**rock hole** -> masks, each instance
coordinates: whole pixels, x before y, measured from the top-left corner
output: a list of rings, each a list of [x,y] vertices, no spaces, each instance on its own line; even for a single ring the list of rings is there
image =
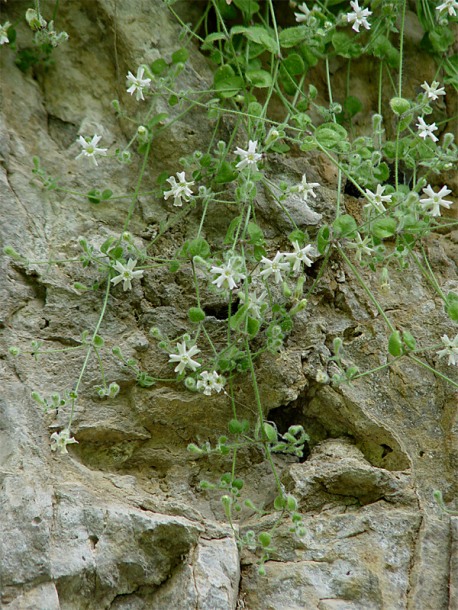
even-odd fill
[[[389,446],[385,444],[381,444],[382,452],[382,459],[388,455],[389,454],[393,452],[393,449]]]
[[[96,535],[93,535],[89,536],[89,541],[92,549],[95,549],[99,540],[99,539]]]

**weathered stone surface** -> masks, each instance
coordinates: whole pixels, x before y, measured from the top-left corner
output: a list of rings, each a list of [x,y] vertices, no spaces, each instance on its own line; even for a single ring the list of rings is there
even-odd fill
[[[451,507],[457,492],[456,468],[458,452],[456,395],[427,371],[406,360],[349,386],[332,387],[314,381],[330,355],[333,338],[343,337],[346,356],[363,370],[386,364],[387,329],[374,306],[345,265],[333,260],[279,355],[265,355],[256,362],[264,410],[283,433],[293,423],[303,424],[311,438],[303,463],[280,454],[274,457],[284,485],[298,496],[306,535],[296,539],[282,523],[264,577],[257,576],[256,558],[246,551],[240,559],[232,531],[226,524],[218,493],[204,494],[196,488],[200,478],[215,481],[232,466],[225,458],[193,459],[186,450],[188,442],[214,442],[225,432],[233,410],[226,395],[207,398],[186,392],[182,386],[159,384],[149,389],[139,388],[131,371],[110,355],[115,344],[153,375],[162,375],[168,359],[147,336],[152,325],[173,337],[190,329],[187,317],[193,279],[186,265],[171,277],[167,270],[152,270],[127,294],[119,287],[112,291],[101,331],[105,339],[104,368],[107,382],[116,381],[122,389],[113,401],[100,401],[92,387],[101,380],[97,361],[89,361],[72,427],[78,442],[65,457],[49,452],[49,434],[67,424],[68,411],[45,415],[29,397],[32,389],[48,395],[73,387],[85,356],[76,351],[52,353],[36,361],[28,353],[31,339],[42,340],[47,350],[78,346],[82,330],[95,328],[102,298],[96,291],[82,295],[72,287],[77,280],[89,284],[98,279],[98,269],[10,261],[3,256],[0,262],[0,605],[7,610],[236,610],[450,610],[457,605],[456,520],[440,512],[431,495],[438,487]],[[70,40],[53,54],[55,64],[25,75],[14,65],[14,53],[1,47],[0,179],[1,245],[10,244],[33,261],[79,257],[78,235],[96,247],[121,231],[128,205],[124,199],[97,206],[66,191],[43,191],[31,174],[33,155],[39,155],[43,166],[71,192],[110,187],[116,196],[132,190],[140,159],[125,167],[108,157],[98,168],[76,161],[78,134],[101,133],[104,146],[125,147],[131,136],[131,125],[115,117],[109,104],[116,97],[133,113],[139,108],[125,92],[125,74],[139,65],[171,54],[179,45],[179,28],[160,0],[84,0],[60,4],[57,25],[70,33]],[[410,330],[420,345],[431,345],[454,332],[439,301],[419,271],[392,272],[390,292],[383,292],[369,272],[361,271],[396,326]],[[272,183],[299,181],[302,174],[324,185],[308,210],[293,199],[284,204],[296,222],[313,235],[321,222],[332,222],[335,204],[336,170],[319,154],[267,162]],[[197,109],[157,137],[143,187],[150,192],[160,171],[177,172],[177,158],[207,145],[212,128],[204,113]],[[258,450],[242,450],[237,458],[247,497],[269,511],[276,493],[273,477]],[[444,292],[458,288],[456,235],[433,235],[425,245]],[[130,229],[137,248],[147,248],[160,223],[171,219],[170,209],[154,195],[142,195]],[[266,191],[258,196],[259,219],[274,252],[285,245],[291,226],[287,215]],[[155,253],[170,257],[197,229],[200,218],[193,214],[166,233]],[[180,86],[208,88],[212,76],[206,61],[195,48]],[[214,336],[225,341],[222,297],[202,288],[202,296]],[[233,381],[239,416],[256,421],[251,385],[241,376]],[[209,211],[205,237],[221,241],[232,217],[216,206]],[[363,65],[352,85],[369,108],[376,91],[367,86],[372,68]],[[30,2],[2,3],[2,20],[20,21]],[[274,519],[242,512],[241,529],[260,531]],[[415,83],[430,79],[432,65],[415,62],[404,67]],[[409,13],[410,45],[418,44],[418,23]],[[427,360],[446,375],[454,372],[432,353]],[[343,202],[357,217],[362,202],[348,195]],[[336,79],[345,78],[337,59],[330,69]],[[25,351],[18,359],[7,353],[12,344]],[[186,5],[187,18],[199,9],[196,3]],[[26,29],[18,26],[20,42],[26,40]]]

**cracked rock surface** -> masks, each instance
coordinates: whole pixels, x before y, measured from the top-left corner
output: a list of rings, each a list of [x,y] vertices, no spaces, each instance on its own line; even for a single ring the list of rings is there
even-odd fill
[[[262,356],[256,363],[264,411],[283,433],[292,424],[303,424],[311,439],[303,462],[283,455],[274,456],[284,487],[298,498],[306,533],[301,539],[291,535],[287,522],[278,527],[274,550],[263,578],[257,572],[258,557],[245,550],[240,552],[217,495],[198,490],[200,479],[216,480],[231,467],[223,458],[195,459],[185,450],[189,442],[217,442],[233,412],[226,396],[205,397],[187,392],[182,385],[160,384],[148,389],[138,387],[129,371],[108,355],[105,365],[106,378],[119,384],[121,391],[112,401],[99,401],[92,388],[100,380],[97,361],[89,364],[75,416],[73,434],[78,441],[66,456],[50,453],[49,434],[65,425],[66,413],[44,414],[30,396],[33,389],[47,395],[72,387],[81,367],[81,353],[51,354],[36,361],[28,353],[14,359],[7,351],[14,344],[26,352],[32,340],[42,340],[47,349],[77,346],[82,330],[95,328],[101,303],[98,293],[78,294],[73,282],[92,283],[98,274],[79,265],[27,265],[1,256],[0,299],[0,606],[7,610],[453,610],[458,605],[458,521],[441,512],[431,493],[440,488],[448,504],[457,496],[458,424],[456,413],[457,395],[436,377],[404,360],[354,384],[337,388],[315,382],[336,336],[343,336],[345,351],[362,370],[385,364],[387,329],[361,287],[341,263],[333,260],[306,309],[297,316],[295,328],[281,353]],[[0,178],[1,246],[9,244],[33,261],[79,257],[78,235],[83,235],[95,248],[120,231],[127,211],[121,203],[94,205],[69,193],[42,190],[31,174],[33,155],[70,190],[85,192],[96,186],[122,193],[132,190],[141,160],[124,167],[108,158],[98,168],[76,161],[78,134],[101,133],[104,146],[125,146],[131,136],[130,126],[117,120],[109,103],[117,97],[135,114],[135,101],[125,94],[125,73],[178,49],[180,28],[160,0],[84,0],[60,4],[58,26],[69,33],[69,41],[53,52],[53,66],[23,73],[16,67],[12,50],[1,48]],[[147,335],[153,324],[173,336],[185,332],[192,283],[188,269],[172,274],[148,271],[127,295],[119,287],[113,290],[101,331],[109,348],[116,344],[155,376],[167,369],[167,358]],[[367,272],[362,272],[396,325],[407,326],[420,344],[429,345],[454,332],[441,303],[415,267],[409,274],[392,272],[390,293],[382,293]],[[336,174],[325,158],[312,153],[305,157],[274,159],[269,169],[272,182],[298,181],[302,173],[324,185],[312,209],[302,209],[294,199],[286,203],[294,220],[312,233],[332,218],[336,197]],[[177,172],[177,160],[210,140],[211,127],[204,112],[197,109],[156,140],[144,185],[147,192],[162,171]],[[276,493],[273,477],[258,451],[241,451],[238,464],[248,498],[269,511]],[[426,246],[443,290],[458,290],[458,240],[455,233],[431,235]],[[170,213],[160,199],[142,195],[130,229],[138,246],[142,248]],[[277,210],[269,194],[259,193],[259,221],[274,250],[290,232],[289,218]],[[182,86],[206,89],[212,81],[209,65],[196,46],[182,76]],[[172,255],[200,226],[198,213],[165,234],[161,252]],[[240,407],[239,417],[254,423],[252,390],[248,379],[240,378],[234,388]],[[273,524],[274,518],[244,512],[237,529],[258,532]],[[20,0],[1,4],[2,22],[20,20],[31,3]],[[215,294],[201,294],[211,318],[212,332],[221,332],[221,304]],[[206,239],[225,232],[231,218],[210,209]],[[430,64],[406,66],[420,83],[430,77]],[[431,352],[429,363],[448,375],[451,370]],[[370,96],[364,70],[353,86]],[[358,208],[358,201],[347,195],[345,205]],[[184,15],[197,6],[184,3]],[[27,37],[22,24],[17,35]]]

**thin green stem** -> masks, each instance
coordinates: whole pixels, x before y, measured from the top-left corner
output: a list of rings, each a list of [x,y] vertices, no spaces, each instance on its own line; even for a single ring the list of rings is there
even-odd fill
[[[247,355],[253,386],[261,431],[262,436],[265,437],[263,428],[264,418],[264,414],[255,371],[251,352],[248,340],[247,338],[245,341],[245,351]],[[283,496],[283,489],[274,463],[268,443],[266,438],[263,444],[267,460],[268,461],[275,479],[279,494]]]
[[[104,318],[108,302],[111,285],[109,275],[107,278],[107,284],[102,308],[95,328],[92,335],[91,342],[87,350],[86,356],[84,361],[77,381],[73,389],[74,393],[76,394],[76,398],[72,399],[71,411],[67,428],[70,430],[73,419],[75,406],[80,385],[87,367],[92,350],[94,347],[93,342],[98,332]]]
[[[445,381],[458,388],[458,383],[438,371],[415,356],[411,354],[407,355],[415,362],[432,373],[436,376],[439,377]]]
[[[339,245],[336,246],[340,254],[350,268],[365,292],[373,303],[388,326],[393,333],[396,330],[394,326],[387,316],[380,304],[369,288],[366,283],[353,264]]]
[[[400,38],[400,45],[399,52],[400,56],[399,63],[398,86],[398,97],[402,97],[402,89],[403,67],[403,61],[404,39],[405,20],[406,8],[406,0],[403,0],[402,5],[400,32],[399,36]]]

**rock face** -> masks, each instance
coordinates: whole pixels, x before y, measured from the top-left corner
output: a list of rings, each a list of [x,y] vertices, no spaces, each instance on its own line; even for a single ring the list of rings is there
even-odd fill
[[[189,442],[217,441],[231,417],[231,404],[225,394],[207,398],[170,383],[140,389],[131,371],[110,355],[110,348],[118,344],[127,358],[133,357],[153,375],[163,372],[168,360],[148,337],[149,328],[156,325],[172,336],[185,331],[192,283],[187,269],[172,276],[162,270],[148,272],[126,297],[119,286],[110,297],[101,331],[106,341],[105,377],[122,388],[115,400],[100,401],[92,389],[101,377],[97,361],[88,362],[72,429],[77,441],[68,455],[50,453],[49,434],[64,427],[69,413],[45,414],[30,397],[32,389],[48,396],[72,387],[82,366],[81,351],[53,351],[35,360],[28,352],[31,340],[40,340],[47,351],[78,346],[82,330],[95,328],[101,301],[97,292],[77,293],[72,284],[97,280],[75,263],[64,266],[1,258],[0,310],[0,601],[4,610],[242,610],[452,610],[458,602],[457,522],[439,509],[431,494],[440,488],[449,503],[457,494],[458,427],[455,394],[432,374],[403,361],[348,386],[331,387],[314,381],[335,337],[344,336],[346,353],[361,369],[383,365],[387,330],[361,286],[338,261],[331,265],[280,354],[261,357],[257,364],[263,406],[282,432],[294,423],[302,424],[311,437],[309,457],[301,463],[283,455],[274,457],[286,490],[298,498],[305,534],[298,539],[286,523],[279,525],[266,576],[258,576],[256,556],[245,550],[240,553],[216,493],[198,490],[199,479],[216,480],[232,466],[224,458],[196,459],[185,450]],[[13,50],[1,47],[2,111],[0,117],[0,199],[2,246],[10,245],[33,262],[80,257],[79,234],[95,247],[121,232],[128,208],[125,198],[96,206],[73,193],[111,187],[115,195],[132,191],[140,160],[124,166],[109,158],[100,167],[76,162],[78,134],[100,133],[104,146],[125,146],[131,136],[130,126],[112,113],[111,100],[117,98],[134,113],[135,101],[125,94],[125,73],[160,57],[168,58],[179,46],[180,27],[160,0],[85,0],[60,4],[57,25],[69,33],[69,41],[53,53],[53,65],[24,73],[15,66]],[[169,217],[163,202],[153,194],[156,175],[178,171],[177,159],[208,143],[211,130],[204,111],[194,110],[156,140],[130,229],[137,247],[143,248]],[[390,293],[374,290],[396,326],[407,327],[422,345],[437,343],[441,335],[453,333],[438,300],[418,270],[392,274]],[[312,230],[332,215],[335,199],[335,173],[323,157],[311,154],[306,158],[275,160],[271,180],[297,179],[303,171],[325,185],[313,209],[301,209],[296,199],[286,203],[297,223]],[[273,477],[259,453],[247,451],[239,458],[247,495],[258,505],[270,509],[276,492]],[[458,289],[457,244],[452,235],[433,235],[428,242],[429,255],[444,291]],[[269,194],[259,195],[259,218],[275,245],[290,231],[288,216],[277,213]],[[182,76],[183,87],[206,88],[212,82],[210,69],[196,47]],[[171,254],[198,229],[200,217],[192,215],[163,236],[161,254]],[[274,517],[244,512],[234,531],[258,533],[273,523]],[[32,173],[32,156],[39,156],[43,166],[66,190],[43,190]],[[241,380],[236,388],[242,416],[254,422],[250,384]],[[231,220],[210,209],[207,237],[224,233]],[[3,21],[21,20],[29,4],[18,2],[2,5]],[[214,295],[202,295],[209,311],[217,312],[220,305]],[[7,350],[19,345],[24,355],[14,358]],[[430,363],[450,375],[442,360]],[[186,5],[183,15],[197,10],[196,5]],[[27,31],[18,26],[19,43]],[[366,88],[364,77],[354,87]],[[218,333],[218,315],[211,322]]]

